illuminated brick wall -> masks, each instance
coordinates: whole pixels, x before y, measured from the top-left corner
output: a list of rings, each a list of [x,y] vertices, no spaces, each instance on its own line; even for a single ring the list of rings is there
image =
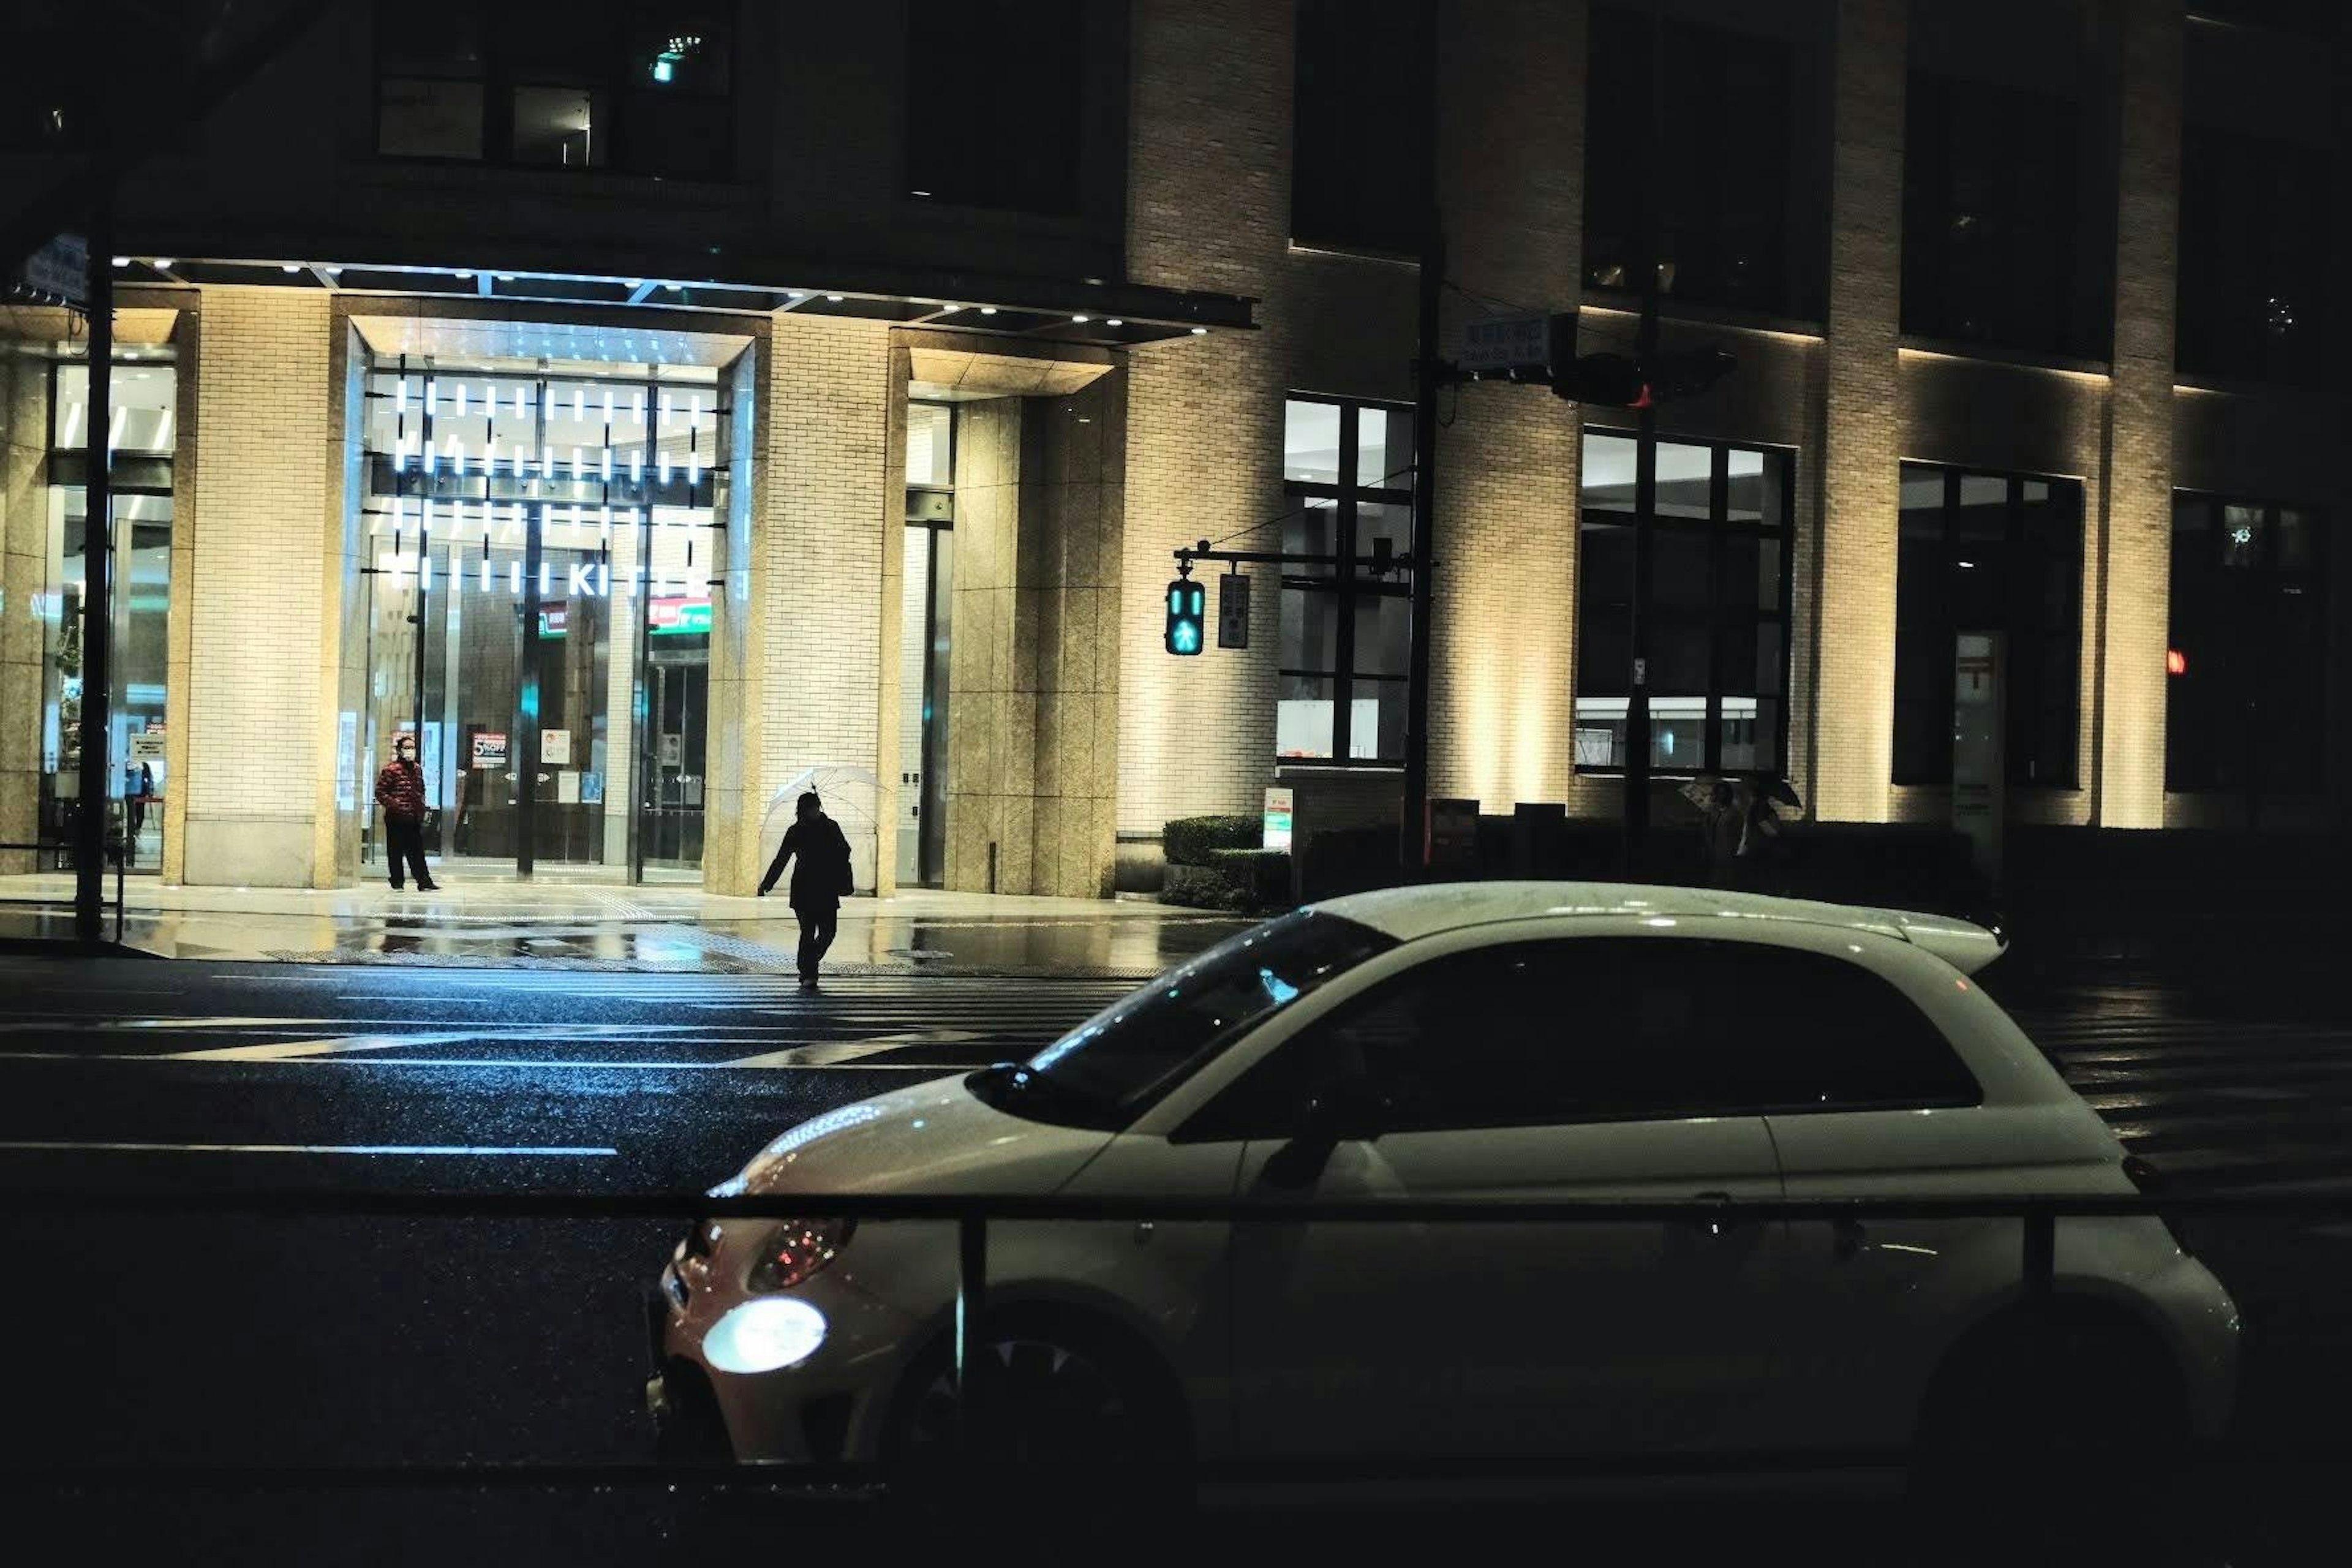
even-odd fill
[[[330,496],[330,476],[341,459],[334,413],[330,301],[325,294],[247,287],[205,287],[199,298],[201,348],[197,371],[198,460],[191,510],[173,525],[189,542],[188,734],[184,774],[173,784],[185,795],[184,878],[193,885],[333,886],[336,860],[320,829],[332,808],[333,756],[321,744],[321,715],[331,709],[334,686],[321,662],[335,653],[324,632],[331,605],[329,541],[342,529]]]

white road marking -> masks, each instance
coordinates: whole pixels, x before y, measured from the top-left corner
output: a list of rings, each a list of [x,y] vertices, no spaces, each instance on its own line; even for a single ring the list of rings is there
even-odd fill
[[[0,1141],[0,1152],[158,1152],[458,1157],[617,1157],[619,1150],[609,1147],[572,1146],[468,1146],[465,1145],[206,1143],[108,1141]]]
[[[751,1068],[832,1067],[850,1065],[864,1058],[909,1047],[969,1043],[985,1037],[970,1030],[940,1028],[873,1037],[863,1039],[798,1046],[717,1064],[727,1067]]]
[[[113,1018],[63,1014],[19,1017],[0,1023],[0,1032],[31,1032],[59,1029],[79,1032],[123,1031],[248,1029],[279,1027],[289,1029],[319,1026],[346,1020],[267,1016],[185,1017],[156,1016]]]
[[[270,1044],[210,1048],[163,1054],[156,1059],[187,1061],[262,1062],[446,1043],[475,1037],[472,1031],[435,1034],[392,1034],[361,1035],[287,1041]]]

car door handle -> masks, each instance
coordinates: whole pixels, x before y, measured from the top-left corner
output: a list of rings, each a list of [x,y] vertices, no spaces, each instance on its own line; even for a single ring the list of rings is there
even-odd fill
[[[1727,1217],[1717,1218],[1695,1218],[1688,1222],[1693,1229],[1706,1237],[1719,1237],[1727,1234],[1735,1227],[1738,1222]],[[1732,1201],[1732,1194],[1727,1191],[1711,1190],[1692,1194],[1692,1202],[1729,1205]]]

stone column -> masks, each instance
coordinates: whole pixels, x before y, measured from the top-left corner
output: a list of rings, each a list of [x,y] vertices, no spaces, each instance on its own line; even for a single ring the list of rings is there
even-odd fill
[[[1479,383],[1460,387],[1452,426],[1440,432],[1431,701],[1433,794],[1477,797],[1486,812],[1508,812],[1517,801],[1567,802],[1571,788],[1575,579],[1580,419],[1578,409],[1534,387]],[[1449,243],[1448,272],[1496,295],[1537,308],[1573,312],[1580,289],[1585,5],[1515,0],[1474,7],[1443,8],[1438,186]],[[1482,307],[1449,292],[1443,305],[1445,340]]]
[[[40,360],[17,354],[12,341],[0,342],[0,843],[29,844],[37,840],[41,773],[43,626],[37,610],[47,584],[47,548],[49,530],[46,482],[48,407],[47,368]],[[37,857],[29,850],[0,850],[0,875],[34,870]]]
[[[773,342],[764,333],[722,373],[728,383],[729,525],[716,542],[709,691],[703,861],[704,887],[710,892],[736,895],[753,893],[762,872],[759,832],[764,802],[760,773],[764,731],[761,697],[764,689],[756,627],[755,577],[763,580],[753,519],[763,519],[765,491],[770,480],[761,455],[766,451],[769,420],[766,396]]]
[[[2168,585],[2172,478],[2174,342],[2180,167],[2183,24],[2180,0],[2133,0],[2120,11],[2120,153],[2112,377],[2105,432],[2106,479],[2099,521],[2105,589],[2101,616],[2098,754],[2095,777],[2095,820],[2103,826],[2163,826]]]
[[[333,797],[333,751],[321,742],[334,686],[322,676],[335,658],[341,606],[325,545],[332,525],[330,479],[341,462],[332,394],[331,301],[325,294],[243,286],[203,289],[198,404],[205,450],[198,479],[190,563],[189,731],[184,772],[172,785],[185,797],[184,879],[192,885],[333,886],[337,859],[322,847]]]
[[[1841,0],[1836,25],[1823,493],[1816,656],[1813,807],[1823,819],[1880,821],[1888,816],[1891,786],[1896,557],[1900,464],[1898,376],[1906,10],[1877,0]]]

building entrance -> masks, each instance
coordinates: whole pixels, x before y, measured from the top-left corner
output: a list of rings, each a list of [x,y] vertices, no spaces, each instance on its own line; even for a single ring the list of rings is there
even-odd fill
[[[367,769],[371,778],[401,732],[415,733],[426,781],[428,855],[464,868],[529,877],[539,868],[598,868],[625,880],[698,880],[701,862],[715,518],[726,501],[718,374],[708,367],[404,357],[373,360],[364,377],[364,532],[369,542]],[[383,860],[382,820],[371,813],[366,859]]]

